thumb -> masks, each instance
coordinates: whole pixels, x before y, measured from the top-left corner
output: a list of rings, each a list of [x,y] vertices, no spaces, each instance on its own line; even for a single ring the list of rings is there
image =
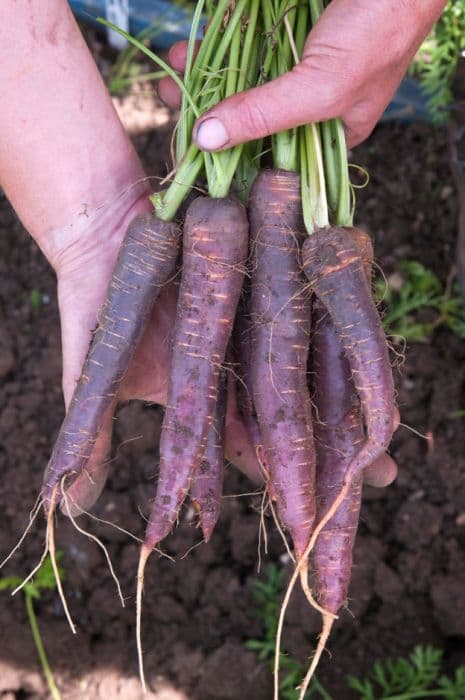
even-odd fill
[[[341,100],[342,90],[328,74],[324,75],[317,65],[311,64],[304,59],[289,72],[262,86],[229,97],[204,114],[194,125],[194,138],[197,144],[202,150],[213,151],[232,147],[238,144],[257,139],[308,123],[330,119],[339,115],[342,108]]]

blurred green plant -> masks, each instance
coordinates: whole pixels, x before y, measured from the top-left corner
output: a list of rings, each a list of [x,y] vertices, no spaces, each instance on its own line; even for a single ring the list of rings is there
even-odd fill
[[[108,81],[108,88],[111,95],[120,95],[129,87],[135,83],[141,81],[159,80],[167,74],[162,70],[152,71],[148,71],[146,65],[138,60],[140,52],[138,48],[131,44],[128,44],[127,48],[120,52],[116,60],[111,69]],[[135,38],[148,47],[150,42],[160,31],[156,24],[148,27]]]
[[[50,557],[47,557],[42,565],[35,574],[33,579],[25,584],[22,588],[26,610],[32,634],[40,662],[51,696],[55,700],[61,700],[61,695],[56,685],[39,628],[33,602],[35,600],[39,600],[43,591],[56,589],[56,581]],[[0,591],[13,591],[21,585],[22,580],[18,575],[0,578]],[[58,563],[62,556],[62,552],[57,552],[56,558]],[[59,571],[60,579],[64,577],[63,570],[59,567]]]
[[[452,86],[459,59],[465,50],[465,0],[449,0],[440,18],[429,35],[423,43],[413,62],[412,67],[413,72],[417,74],[428,98],[428,105],[433,120],[437,123],[442,123],[448,119],[448,108],[454,101]]]
[[[42,295],[41,291],[37,288],[35,288],[31,290],[30,295],[30,303],[33,310],[38,310],[42,305]]]
[[[253,596],[257,607],[250,613],[262,622],[264,631],[262,639],[251,639],[246,642],[246,648],[255,651],[261,661],[267,663],[273,671],[276,636],[280,605],[280,600],[284,585],[284,574],[275,564],[268,564],[265,570],[263,580],[257,579],[253,581]],[[306,669],[304,665],[288,656],[285,652],[281,652],[280,661],[281,676],[280,685],[280,700],[296,700],[299,694],[296,688],[305,676]],[[331,700],[331,696],[325,690],[316,677],[314,677],[305,698],[319,700]]]
[[[347,687],[357,694],[357,700],[426,700],[426,698],[438,698],[444,700],[465,700],[465,666],[458,667],[452,679],[441,672],[443,652],[430,646],[419,646],[415,647],[407,658],[388,659],[376,662],[371,672],[367,677],[360,679],[352,675],[347,678]],[[267,663],[273,670],[273,662],[277,624],[281,597],[284,586],[283,572],[275,564],[269,564],[266,568],[263,580],[253,580],[253,596],[257,607],[250,613],[261,620],[264,630],[262,639],[251,639],[246,642],[246,647],[256,652],[260,660]],[[307,668],[284,653],[280,657],[281,676],[280,691],[280,700],[294,700],[299,696],[296,688],[304,676]],[[306,700],[334,700],[315,676],[306,696]]]
[[[424,342],[428,341],[435,329],[441,325],[445,326],[460,338],[465,338],[465,309],[458,289],[454,287],[450,290],[445,287],[436,275],[417,261],[406,261],[400,263],[397,270],[400,284],[394,286],[383,279],[378,278],[375,282],[375,297],[378,302],[382,302],[386,310],[382,320],[387,334],[393,337],[394,341],[404,339],[410,342]],[[429,309],[433,318],[426,320],[420,320],[418,313],[425,309]]]
[[[431,697],[447,700],[459,700],[465,698],[465,666],[461,666],[457,669],[453,679],[441,674],[442,651],[429,646],[425,647],[416,646],[407,658],[388,659],[383,662],[377,661],[369,677],[361,680],[353,676],[348,676],[348,686],[359,693],[359,700],[424,700]]]

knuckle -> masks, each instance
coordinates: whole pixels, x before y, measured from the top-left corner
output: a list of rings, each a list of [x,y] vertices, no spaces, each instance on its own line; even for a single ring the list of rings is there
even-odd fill
[[[273,129],[259,98],[258,99],[245,95],[242,101],[239,103],[237,112],[241,123],[241,131],[246,139],[252,139],[264,137],[273,133]]]
[[[323,111],[332,117],[340,115],[349,108],[354,89],[354,80],[347,75],[347,70],[340,72],[340,57],[331,53],[328,49],[325,53],[319,46],[319,50],[310,52],[301,63],[294,67],[292,71],[297,91],[313,91]]]
[[[346,136],[348,143],[351,147],[357,146],[368,138],[374,128],[375,124],[354,124],[349,121],[344,121]]]

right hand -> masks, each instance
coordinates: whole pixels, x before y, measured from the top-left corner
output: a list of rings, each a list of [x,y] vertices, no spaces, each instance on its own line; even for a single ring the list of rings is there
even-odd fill
[[[378,2],[371,0],[332,0],[308,36],[300,63],[289,72],[266,84],[228,98],[201,116],[194,127],[198,146],[208,151],[219,150],[308,123],[323,121],[337,117],[341,118],[345,128],[348,146],[353,147],[368,137],[394,94],[414,55],[446,4],[446,0],[385,0]],[[171,105],[179,105],[179,94],[174,82],[168,77],[159,82],[160,97]],[[170,57],[174,69],[182,71],[185,63],[186,42],[176,44],[171,48]]]

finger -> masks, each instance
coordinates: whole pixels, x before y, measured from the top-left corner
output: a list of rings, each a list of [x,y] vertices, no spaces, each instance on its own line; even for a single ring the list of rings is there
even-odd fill
[[[179,109],[181,105],[182,99],[181,91],[172,78],[168,77],[164,77],[158,82],[157,89],[160,98],[170,109]]]
[[[363,480],[365,485],[381,488],[385,487],[392,483],[397,478],[398,468],[396,463],[386,452],[385,454],[364,470]],[[394,417],[394,432],[398,429],[400,422],[400,414],[398,408],[394,407],[393,411]]]
[[[147,325],[128,368],[118,394],[118,401],[126,401],[134,399],[141,400],[153,403],[166,404],[168,387],[170,358],[176,314],[177,302],[177,286],[169,282],[160,292],[151,312],[149,321]]]
[[[380,488],[386,487],[394,481],[397,476],[398,468],[396,462],[387,454],[385,454],[364,470],[364,484],[375,487]]]
[[[333,26],[341,23],[336,9],[336,16],[331,19],[335,8],[330,4],[307,39],[302,60],[290,71],[261,86],[232,96],[218,104],[200,118],[194,126],[194,138],[200,148],[209,151],[219,150],[312,122],[322,121],[341,115],[347,106],[345,99],[349,91],[354,91],[353,81],[347,80],[347,49],[343,47],[328,59],[327,51],[322,53],[317,47],[332,44]]]
[[[90,509],[98,499],[104,487],[109,474],[110,462],[108,458],[111,442],[113,418],[113,407],[106,414],[103,425],[89,460],[82,472],[76,478],[67,489],[65,483],[65,495],[62,499],[60,507],[65,516],[77,517]]]
[[[183,74],[185,67],[187,58],[188,48],[188,41],[183,40],[177,42],[171,46],[168,55],[168,59],[169,63],[173,69]]]
[[[349,25],[347,21],[348,4],[346,0],[332,0],[310,33],[305,46],[302,60],[289,72],[262,86],[231,97],[217,105],[198,120],[195,132],[195,140],[201,149],[209,151],[219,150],[308,123],[341,117],[350,130],[351,144],[358,143],[372,130],[377,118],[393,93],[423,37],[427,34],[443,2],[438,0],[438,6],[422,13],[410,3],[401,3],[395,12],[393,3],[373,3],[368,0],[361,0],[351,6]],[[371,103],[375,104],[368,118],[362,114]]]
[[[202,150],[213,151],[229,147],[314,121],[321,121],[332,118],[341,113],[343,106],[339,97],[345,92],[336,89],[338,81],[333,80],[332,84],[322,85],[322,73],[303,61],[291,71],[262,86],[232,96],[217,105],[198,120],[194,128],[194,137],[197,144]]]
[[[378,95],[376,100],[374,100],[371,93],[364,97],[360,97],[356,105],[347,110],[343,117],[343,122],[346,139],[347,148],[354,148],[368,138],[383,114],[394,94],[397,87],[397,80],[392,79],[392,86],[390,91],[384,90],[384,100],[380,100]],[[401,76],[398,77],[400,82]]]
[[[169,77],[165,77],[158,82],[158,93],[161,100],[169,107],[173,109],[178,109],[181,105],[182,97],[179,88],[176,84],[173,79]],[[187,59],[188,49],[188,41],[181,41],[174,44],[170,49],[168,56],[168,60],[172,68],[180,73],[184,73]],[[194,57],[200,45],[200,41],[197,41],[194,48]]]

